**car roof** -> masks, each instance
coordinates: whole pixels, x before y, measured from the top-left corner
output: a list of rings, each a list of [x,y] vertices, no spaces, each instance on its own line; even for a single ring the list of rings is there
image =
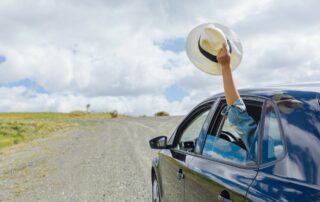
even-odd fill
[[[311,95],[316,96],[319,98],[320,92],[320,82],[315,82],[317,83],[302,83],[298,84],[282,85],[266,87],[258,88],[249,88],[239,89],[239,94],[242,96],[255,96],[264,97],[272,99],[274,95],[284,94],[287,95],[294,97],[295,99],[304,98],[305,96],[310,97]],[[205,100],[210,100],[215,98],[218,97],[224,96],[224,93],[219,93],[217,94],[212,96]]]

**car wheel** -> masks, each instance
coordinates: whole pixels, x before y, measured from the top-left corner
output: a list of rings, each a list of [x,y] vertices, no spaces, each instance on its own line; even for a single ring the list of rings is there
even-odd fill
[[[152,202],[160,202],[160,196],[158,182],[155,176],[153,177],[152,188]]]

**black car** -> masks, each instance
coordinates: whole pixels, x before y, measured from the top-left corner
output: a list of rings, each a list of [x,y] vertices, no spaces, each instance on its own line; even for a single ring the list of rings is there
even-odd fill
[[[222,112],[227,105],[224,94],[219,94],[209,98],[198,105],[188,114],[168,140],[166,136],[161,136],[150,140],[150,147],[154,149],[161,149],[157,157],[153,159],[151,171],[153,201],[211,201],[297,201],[301,202],[312,201],[320,201],[320,84],[315,84],[263,89],[246,89],[238,91],[245,103],[249,114],[256,122],[257,126],[253,149],[247,150],[243,145],[242,139],[238,137]]]

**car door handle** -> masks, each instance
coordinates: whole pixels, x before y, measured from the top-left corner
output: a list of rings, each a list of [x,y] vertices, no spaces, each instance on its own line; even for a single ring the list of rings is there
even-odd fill
[[[184,179],[184,175],[182,169],[179,169],[178,173],[177,171],[177,178],[179,181],[183,179]]]
[[[233,202],[233,200],[229,199],[226,198],[221,195],[218,196],[218,201],[221,202]]]

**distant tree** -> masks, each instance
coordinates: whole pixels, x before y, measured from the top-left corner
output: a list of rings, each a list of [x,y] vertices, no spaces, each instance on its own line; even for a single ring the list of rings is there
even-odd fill
[[[88,104],[87,103],[86,108],[87,113],[89,113],[89,109],[91,106],[92,105]]]
[[[164,111],[158,111],[160,112],[157,112],[153,115],[156,116],[169,116],[169,113]]]

